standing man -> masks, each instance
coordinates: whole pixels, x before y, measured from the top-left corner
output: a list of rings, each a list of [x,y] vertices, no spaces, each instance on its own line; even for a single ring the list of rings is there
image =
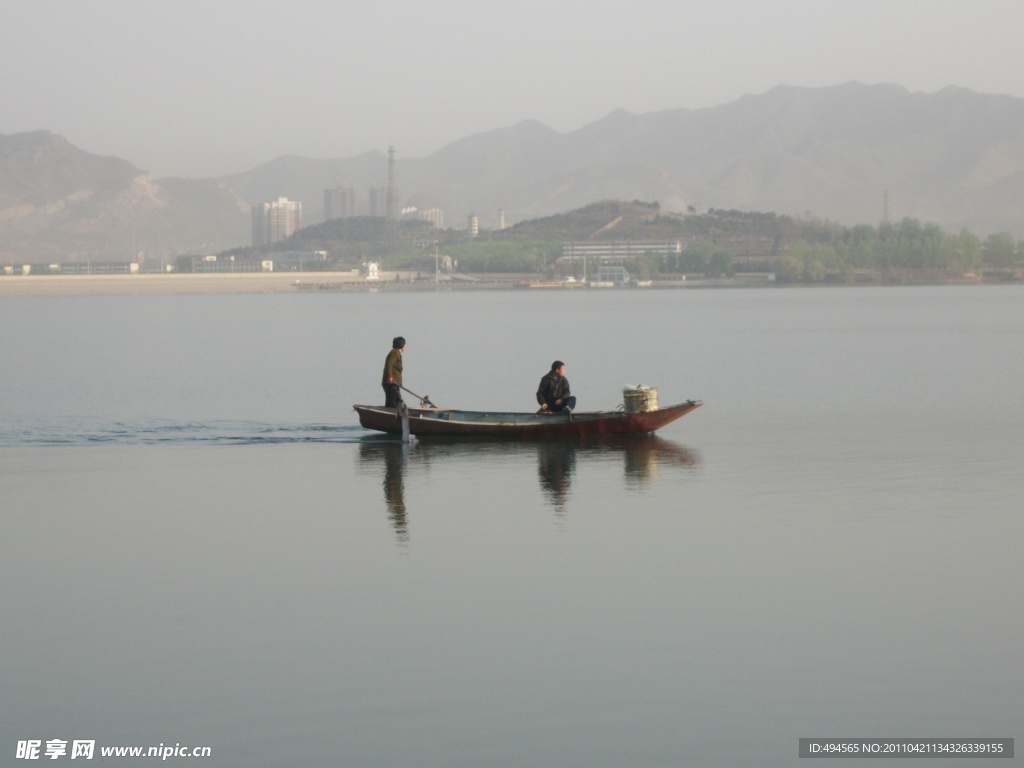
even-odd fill
[[[382,384],[386,396],[385,407],[397,407],[403,403],[401,392],[403,363],[402,356],[406,341],[403,336],[394,337],[392,348],[386,358],[383,371]]]
[[[570,413],[576,407],[576,397],[571,395],[569,383],[565,376],[565,364],[559,360],[552,362],[551,370],[542,378],[536,396],[543,412],[563,412]]]

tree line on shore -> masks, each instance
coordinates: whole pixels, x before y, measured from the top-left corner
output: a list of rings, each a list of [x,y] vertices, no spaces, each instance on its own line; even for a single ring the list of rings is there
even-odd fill
[[[982,240],[966,229],[954,234],[946,233],[936,224],[923,224],[915,218],[905,218],[897,223],[884,222],[876,228],[866,224],[850,227],[828,224],[811,227],[805,237],[793,243],[776,258],[775,271],[779,279],[785,282],[820,282],[832,275],[849,281],[858,270],[873,270],[884,274],[895,270],[920,271],[936,274],[964,275],[988,271],[1013,271],[1021,268],[1021,254],[1018,241],[1009,233],[994,233]]]
[[[363,217],[333,220],[301,230],[275,246],[266,256],[273,259],[273,251],[325,250],[330,256],[323,268],[360,264],[367,260],[383,261],[388,269],[417,269],[433,272],[437,252],[449,257],[465,273],[540,273],[565,276],[578,271],[581,265],[560,261],[565,242],[665,242],[681,244],[677,252],[636,254],[624,265],[638,279],[697,274],[718,278],[746,272],[772,272],[780,282],[853,282],[869,272],[881,276],[912,271],[937,280],[973,274],[1001,279],[1020,279],[1024,261],[1023,244],[1007,231],[980,238],[966,229],[951,234],[935,224],[908,217],[896,222],[847,226],[832,221],[759,212],[711,209],[704,213],[665,213],[657,203],[602,201],[571,212],[523,222],[503,230],[483,230],[474,238],[465,230],[434,230],[425,221],[388,221]],[[250,254],[254,249],[237,249],[227,253]]]
[[[874,272],[881,275],[911,271],[935,276],[981,274],[1013,279],[1024,267],[1024,247],[1008,232],[990,234],[982,239],[965,229],[953,235],[937,225],[908,217],[892,224],[845,226],[834,222],[795,218],[768,213],[712,210],[705,214],[675,215],[658,213],[610,232],[608,239],[679,241],[682,247],[676,254],[642,254],[631,259],[630,271],[641,279],[672,275],[701,274],[710,277],[732,276],[739,272],[772,271],[781,282],[855,281],[859,273]],[[449,250],[458,253],[460,268],[465,271],[560,271],[557,259],[567,238],[564,234],[559,240],[516,240],[514,235],[477,242],[453,243]],[[539,233],[535,227],[530,233],[535,238]],[[574,267],[562,264],[562,272]],[[567,225],[565,234],[573,234]]]

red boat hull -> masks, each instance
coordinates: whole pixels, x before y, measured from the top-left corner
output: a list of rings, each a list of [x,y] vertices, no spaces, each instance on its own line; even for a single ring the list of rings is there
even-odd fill
[[[499,412],[465,411],[446,409],[408,409],[410,434],[421,436],[505,437],[519,439],[550,439],[581,438],[650,433],[680,418],[701,405],[701,401],[690,401],[652,411],[636,413],[612,412],[584,412],[568,414],[513,413]],[[364,428],[401,435],[402,422],[395,408],[355,405],[361,424]]]

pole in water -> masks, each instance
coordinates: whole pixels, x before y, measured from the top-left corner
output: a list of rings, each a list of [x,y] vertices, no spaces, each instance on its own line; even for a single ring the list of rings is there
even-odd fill
[[[408,443],[410,440],[409,420],[408,409],[404,402],[398,404],[398,412],[401,420],[402,434],[402,438],[403,442]]]

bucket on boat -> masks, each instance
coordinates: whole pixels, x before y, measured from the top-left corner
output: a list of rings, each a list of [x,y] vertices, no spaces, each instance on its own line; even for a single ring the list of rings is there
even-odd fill
[[[623,388],[624,408],[626,414],[648,412],[658,410],[658,403],[657,388],[642,385],[632,385]]]

